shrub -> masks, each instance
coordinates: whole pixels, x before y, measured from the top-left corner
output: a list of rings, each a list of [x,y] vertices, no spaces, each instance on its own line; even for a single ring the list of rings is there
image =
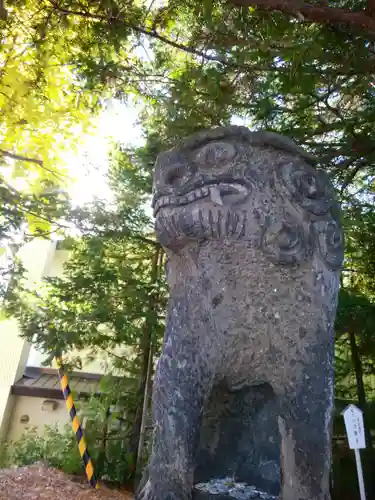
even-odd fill
[[[79,474],[82,470],[81,460],[74,435],[70,425],[66,425],[62,431],[56,427],[46,426],[42,435],[38,434],[37,428],[27,428],[19,440],[7,444],[5,462],[7,465],[24,466],[43,460],[53,467],[59,468],[67,473],[74,474]]]
[[[131,461],[131,457],[128,451],[128,439],[131,428],[131,422],[129,418],[123,418],[124,411],[110,412],[106,401],[102,401],[98,398],[93,398],[83,405],[78,400],[76,405],[81,417],[86,417],[85,437],[97,477],[120,483],[126,482],[131,476],[134,465]],[[83,462],[79,454],[76,438],[70,424],[67,424],[63,429],[46,425],[42,433],[35,427],[27,428],[19,440],[4,444],[0,451],[0,467],[17,466],[25,466],[40,461],[46,461],[50,466],[58,468],[69,474],[84,474]]]

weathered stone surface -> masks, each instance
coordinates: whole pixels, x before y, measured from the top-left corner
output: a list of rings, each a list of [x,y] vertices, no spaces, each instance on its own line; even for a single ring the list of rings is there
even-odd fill
[[[316,170],[311,159],[290,140],[268,132],[252,133],[244,127],[226,127],[196,134],[158,158],[154,178],[154,205],[156,234],[168,255],[167,273],[170,295],[163,352],[155,376],[153,398],[154,441],[147,476],[137,498],[144,500],[191,500],[193,483],[229,476],[256,486],[270,494],[281,494],[282,500],[328,500],[333,389],[333,330],[339,284],[339,271],[343,258],[343,238],[332,188],[324,173]]]
[[[276,500],[275,496],[266,493],[253,486],[243,483],[234,482],[232,478],[223,478],[225,479],[213,480],[206,483],[200,483],[196,484],[193,490],[193,500]]]

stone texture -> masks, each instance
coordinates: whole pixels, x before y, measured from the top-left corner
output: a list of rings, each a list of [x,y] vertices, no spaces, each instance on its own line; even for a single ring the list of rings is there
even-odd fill
[[[328,500],[333,396],[333,330],[339,285],[339,273],[343,258],[343,238],[332,188],[325,174],[313,168],[313,160],[288,139],[269,132],[251,132],[243,127],[225,127],[199,133],[159,156],[155,168],[153,201],[156,235],[168,254],[167,275],[170,293],[163,352],[158,363],[153,390],[154,440],[149,466],[137,498],[144,500],[191,500],[194,483],[230,476],[287,500]]]
[[[256,500],[254,499],[263,500],[276,500],[276,497],[258,489],[257,487],[242,483],[235,482],[232,478],[223,478],[225,479],[214,480],[204,483],[200,483],[196,484],[193,490],[193,500]]]

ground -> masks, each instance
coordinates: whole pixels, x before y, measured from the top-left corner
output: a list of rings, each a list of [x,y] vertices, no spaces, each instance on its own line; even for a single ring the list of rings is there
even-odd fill
[[[41,464],[37,464],[28,467],[0,470],[0,500],[65,500],[69,499],[80,500],[131,500],[133,497],[129,493],[110,489],[101,484],[98,490],[93,490],[86,482],[71,476],[67,475],[60,471]]]

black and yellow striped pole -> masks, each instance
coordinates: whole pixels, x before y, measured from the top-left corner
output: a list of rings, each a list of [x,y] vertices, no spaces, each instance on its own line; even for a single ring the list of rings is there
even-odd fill
[[[94,473],[94,468],[89,454],[81,425],[78,417],[69,385],[69,381],[67,375],[64,373],[63,368],[62,359],[59,357],[55,357],[58,370],[58,374],[60,381],[62,390],[75,434],[77,440],[79,451],[83,461],[87,478],[90,484],[94,488],[98,488],[99,486]]]

